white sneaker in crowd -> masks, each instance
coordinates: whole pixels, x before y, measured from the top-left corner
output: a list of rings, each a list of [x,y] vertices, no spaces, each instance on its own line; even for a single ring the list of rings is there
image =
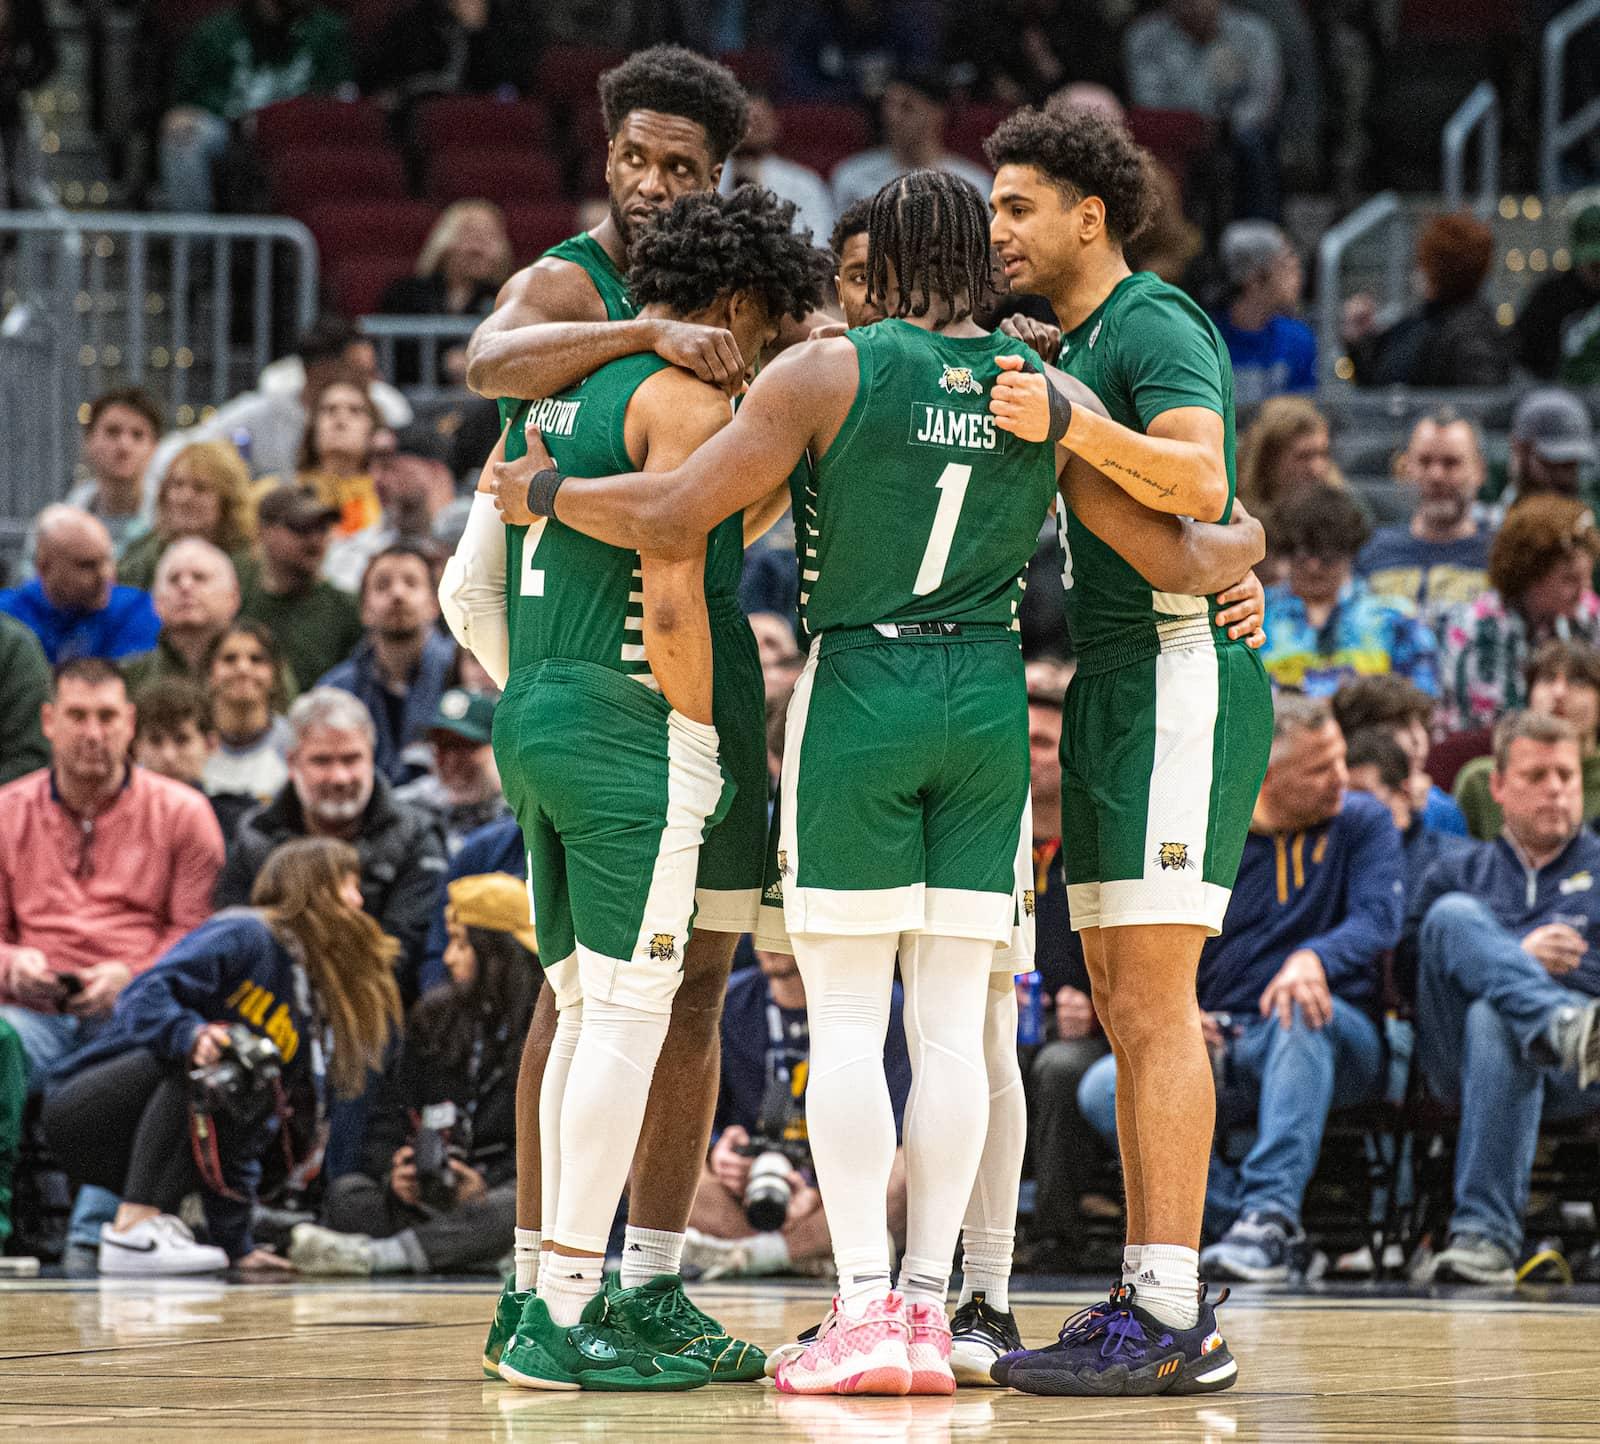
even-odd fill
[[[161,1214],[145,1219],[120,1232],[110,1223],[102,1225],[100,1233],[99,1272],[108,1276],[164,1276],[203,1274],[225,1271],[229,1266],[228,1256],[222,1249],[197,1243],[189,1229],[173,1215]]]
[[[363,1234],[343,1233],[314,1224],[302,1223],[292,1229],[288,1257],[302,1273],[310,1275],[369,1275],[373,1274],[372,1238]]]

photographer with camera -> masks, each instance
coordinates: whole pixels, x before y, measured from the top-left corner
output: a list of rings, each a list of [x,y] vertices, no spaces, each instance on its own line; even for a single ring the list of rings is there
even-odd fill
[[[295,1226],[288,1256],[306,1274],[356,1274],[490,1270],[511,1248],[515,1208],[515,1076],[542,979],[525,882],[503,872],[457,878],[447,887],[445,963],[451,982],[431,989],[410,1013],[404,1045],[385,1076],[371,1116],[362,1168],[329,1183],[321,1223]]]
[[[103,1274],[140,1276],[214,1272],[227,1267],[288,1270],[290,1263],[253,1243],[250,1216],[264,1179],[283,1172],[299,1183],[316,1173],[331,1098],[359,1095],[370,1069],[380,1067],[401,1013],[392,967],[397,947],[361,909],[357,854],[343,842],[319,838],[289,843],[269,856],[251,891],[252,908],[226,910],[188,935],[122,993],[105,1030],[74,1057],[46,1095],[42,1124],[51,1147],[74,1176],[110,1189],[122,1199],[114,1221],[102,1227],[98,1266]],[[201,1194],[213,1247],[199,1245],[175,1213],[182,1198],[197,1189]]]
[[[721,1025],[722,1054],[720,1090],[712,1145],[691,1212],[683,1264],[705,1278],[795,1272],[831,1272],[831,1237],[810,1159],[804,1100],[810,1050],[804,986],[792,955],[757,950],[757,967],[737,971],[729,981]],[[895,983],[885,1044],[885,1066],[898,1139],[911,1082],[899,983]],[[889,1185],[888,1214],[896,1248],[904,1248],[906,1183],[903,1150],[897,1150]]]

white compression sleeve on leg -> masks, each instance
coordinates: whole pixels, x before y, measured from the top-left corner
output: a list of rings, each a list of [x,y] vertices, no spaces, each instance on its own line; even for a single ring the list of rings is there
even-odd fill
[[[655,1066],[671,1015],[588,998],[584,1000],[582,1025],[561,1105],[560,1186],[553,1242],[562,1247],[589,1253],[604,1253],[612,1221],[633,1161]]]
[[[499,687],[504,687],[509,673],[509,639],[506,598],[506,531],[489,494],[475,491],[464,532],[440,579],[439,600],[442,614],[458,644],[472,652]]]
[[[883,1050],[890,1012],[896,937],[888,934],[864,937],[795,936],[792,940],[805,991],[811,1039],[805,1108],[812,1156],[834,1247],[841,1300],[854,1308],[888,1288],[890,1269],[886,1198],[896,1147],[895,1123],[883,1064]]]
[[[907,934],[901,940],[901,968],[905,989],[905,1025],[914,1082],[904,1120],[908,1206],[906,1251],[901,1263],[901,1289],[908,1301],[944,1304],[951,1259],[974,1183],[988,1125],[988,1084],[984,1061],[985,1003],[994,945],[989,941]]]
[[[984,1059],[988,1077],[989,1115],[987,1134],[970,1202],[963,1220],[963,1284],[960,1301],[966,1303],[976,1291],[984,1292],[990,1305],[1003,1312],[1009,1309],[1009,1287],[1021,1175],[1027,1138],[1026,1105],[1016,1043],[1018,1012],[1014,982],[1008,975],[990,973],[984,1029]]]
[[[567,1083],[583,1020],[583,1005],[580,1000],[559,1011],[555,1032],[546,1062],[539,1098],[541,1198],[540,1216],[543,1239],[552,1243],[559,1204],[561,1164],[561,1114]]]

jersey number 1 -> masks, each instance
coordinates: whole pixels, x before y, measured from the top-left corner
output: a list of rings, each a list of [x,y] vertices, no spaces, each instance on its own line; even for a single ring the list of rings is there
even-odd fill
[[[912,590],[914,595],[923,596],[935,591],[941,584],[948,561],[955,531],[963,505],[972,470],[971,464],[950,463],[945,466],[935,485],[941,493],[930,534]]]
[[[531,565],[546,528],[546,518],[541,517],[529,526],[524,534],[522,549],[519,592],[521,597],[542,597],[544,593],[545,572],[541,569],[536,569]]]

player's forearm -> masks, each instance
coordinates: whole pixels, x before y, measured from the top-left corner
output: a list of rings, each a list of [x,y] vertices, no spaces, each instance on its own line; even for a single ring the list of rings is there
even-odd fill
[[[692,487],[684,485],[676,473],[633,473],[601,478],[566,478],[555,498],[554,515],[566,525],[610,545],[678,558],[700,545],[721,516],[707,516]]]
[[[1178,590],[1194,595],[1209,595],[1230,587],[1246,575],[1265,556],[1265,533],[1260,521],[1241,510],[1226,525],[1183,521],[1183,551],[1186,581]]]
[[[1144,506],[1158,511],[1210,521],[1220,520],[1227,502],[1228,484],[1223,458],[1212,448],[1199,443],[1152,437],[1076,405],[1061,445],[1090,464]]]
[[[500,330],[480,328],[468,345],[467,385],[478,394],[493,398],[539,399],[566,390],[611,361],[654,349],[658,327],[653,320],[593,322],[546,322]]]

